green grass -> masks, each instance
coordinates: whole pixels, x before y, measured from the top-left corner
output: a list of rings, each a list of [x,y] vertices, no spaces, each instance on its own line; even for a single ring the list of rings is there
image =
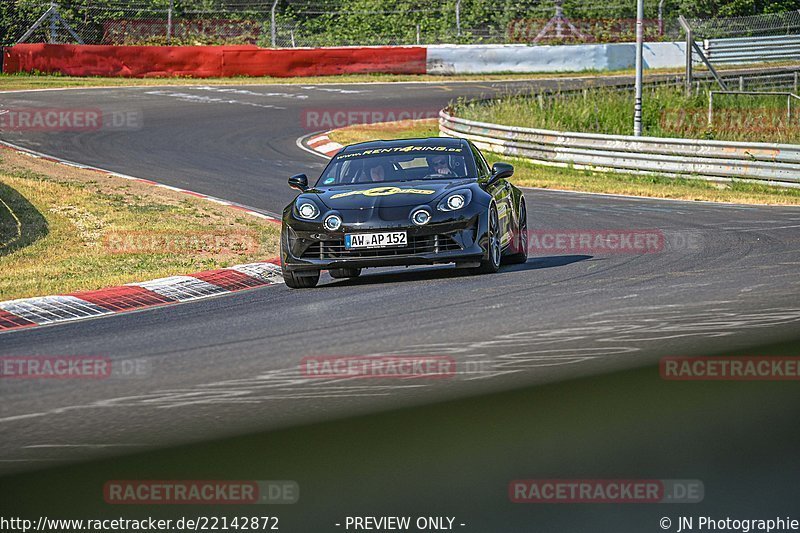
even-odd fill
[[[800,143],[800,113],[796,113],[791,121],[786,119],[786,97],[770,96],[714,95],[714,121],[710,126],[707,122],[708,94],[705,90],[689,96],[674,86],[646,87],[643,97],[643,134],[657,137],[678,137],[763,142]],[[625,135],[632,134],[634,97],[631,91],[616,91],[608,89],[596,89],[577,93],[564,93],[541,97],[513,96],[490,102],[460,103],[456,105],[456,115],[471,120],[544,129]]]
[[[359,83],[382,82],[441,82],[464,81],[507,81],[546,78],[568,78],[581,77],[590,80],[598,77],[629,76],[634,74],[634,69],[623,69],[612,71],[603,71],[589,70],[539,73],[521,73],[499,72],[488,74],[431,75],[387,74],[380,73],[298,77],[239,77],[217,78],[165,77],[132,78],[114,77],[87,77],[67,76],[59,74],[46,74],[38,72],[10,74],[0,73],[0,91],[57,88],[108,87],[126,86],[203,85],[248,85],[281,84],[287,85]],[[663,69],[648,69],[645,75],[663,75],[684,73],[682,68],[667,68]],[[719,71],[755,68],[764,68],[764,64],[746,64],[720,67]],[[772,62],[769,67],[795,66],[795,62]]]
[[[290,85],[388,82],[441,82],[464,81],[510,81],[542,78],[583,77],[590,79],[600,76],[630,76],[635,72],[631,69],[603,72],[589,70],[542,73],[514,73],[502,72],[487,74],[431,75],[392,74],[354,74],[327,76],[289,77],[241,77],[219,78],[164,77],[142,78],[102,77],[79,77],[40,73],[0,74],[0,90],[16,90],[60,88],[180,85],[184,86],[201,85],[245,85],[278,84]],[[680,73],[680,69],[669,68],[647,71],[653,74],[665,74]]]
[[[3,151],[0,156],[0,300],[95,289],[278,257],[278,226],[226,207],[139,183],[30,158],[11,151]]]
[[[386,82],[428,82],[517,80],[582,76],[594,76],[595,72],[575,72],[527,74],[507,73],[459,75],[446,76],[442,75],[369,74],[297,77],[288,78],[282,77],[242,77],[220,78],[161,77],[151,78],[91,77],[77,77],[57,75],[33,74],[0,74],[0,90],[16,90],[58,88],[179,85],[183,86],[202,85],[245,85],[276,84],[293,85]],[[613,75],[631,75],[632,71],[615,71]]]
[[[539,165],[520,159],[512,159],[516,171],[511,181],[521,186],[663,198],[754,204],[800,205],[800,190],[775,188],[747,182],[713,183],[704,180],[673,178],[651,175],[620,174],[570,168],[563,168]],[[438,127],[436,119],[353,126],[334,131],[329,137],[342,144],[348,144],[373,140],[438,136]],[[510,158],[483,151],[490,164]]]

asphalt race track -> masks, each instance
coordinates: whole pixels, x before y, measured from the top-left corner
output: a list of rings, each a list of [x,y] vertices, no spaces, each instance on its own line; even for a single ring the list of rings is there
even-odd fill
[[[504,267],[498,275],[471,276],[447,267],[368,271],[357,281],[335,281],[325,276],[317,290],[289,290],[283,284],[203,301],[90,320],[0,334],[0,355],[99,355],[137,362],[144,370],[141,376],[84,383],[3,380],[0,410],[0,473],[6,474],[166,447],[447,401],[653,365],[660,357],[726,353],[797,339],[800,320],[800,208],[757,207],[628,198],[549,191],[526,190],[529,229],[589,230],[658,229],[665,237],[664,249],[651,254],[535,255],[524,266]],[[74,133],[2,133],[3,140],[47,154],[204,193],[277,214],[294,196],[285,179],[292,173],[318,174],[325,161],[298,148],[296,139],[315,130],[304,123],[307,113],[341,109],[433,111],[455,98],[527,90],[527,83],[469,83],[137,88],[0,93],[0,107],[93,107],[141,114],[141,129]],[[451,378],[425,381],[323,380],[302,376],[299,364],[308,355],[448,355],[464,370]]]

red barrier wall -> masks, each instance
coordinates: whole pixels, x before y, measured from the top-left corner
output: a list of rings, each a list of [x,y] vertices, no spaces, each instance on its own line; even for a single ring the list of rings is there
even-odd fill
[[[222,51],[223,59],[222,76],[246,75],[251,76],[305,76],[366,73],[426,74],[426,49],[422,47],[395,47],[349,48],[292,49],[240,49],[236,50],[226,49]]]
[[[188,47],[22,44],[4,49],[4,72],[11,73],[36,71],[76,76],[151,77],[189,76],[195,77],[266,76],[284,77],[360,73],[391,73],[422,74],[426,73],[426,49],[422,47],[355,47],[304,49],[264,49],[253,46],[192,46]]]

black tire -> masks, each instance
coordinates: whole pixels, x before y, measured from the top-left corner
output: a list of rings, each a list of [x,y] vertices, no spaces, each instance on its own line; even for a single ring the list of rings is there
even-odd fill
[[[312,288],[316,286],[319,280],[320,275],[319,271],[301,276],[291,271],[284,270],[282,275],[287,286],[294,289],[301,288]]]
[[[481,274],[495,273],[499,270],[502,257],[502,251],[500,239],[499,222],[498,212],[495,205],[492,204],[489,211],[488,230],[487,236],[488,240],[487,245],[487,258],[481,260],[480,266],[476,268],[476,273]]]
[[[528,241],[527,218],[526,206],[524,201],[521,197],[519,208],[519,221],[517,231],[518,233],[517,238],[514,244],[515,253],[511,254],[505,259],[508,264],[522,264],[527,262],[528,256]]]

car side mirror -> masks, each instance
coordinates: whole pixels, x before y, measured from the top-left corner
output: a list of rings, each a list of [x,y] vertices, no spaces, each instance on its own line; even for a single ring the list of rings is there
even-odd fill
[[[300,190],[302,193],[308,189],[308,177],[304,174],[299,174],[292,176],[288,179],[288,183],[290,187]]]
[[[492,173],[489,180],[490,184],[498,181],[498,180],[510,178],[514,173],[514,167],[510,164],[506,163],[498,162],[492,166]]]

